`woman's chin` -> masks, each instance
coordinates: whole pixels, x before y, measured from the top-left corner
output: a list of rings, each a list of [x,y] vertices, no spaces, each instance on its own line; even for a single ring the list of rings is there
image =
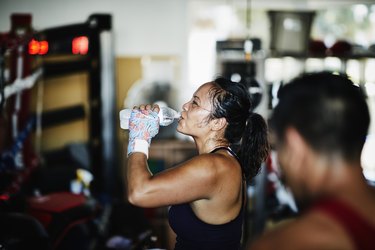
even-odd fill
[[[189,135],[185,132],[187,131],[184,131],[184,130],[180,122],[179,122],[177,127],[176,130],[178,132],[185,135]]]
[[[183,132],[180,124],[179,123],[176,129],[176,131],[183,134]]]

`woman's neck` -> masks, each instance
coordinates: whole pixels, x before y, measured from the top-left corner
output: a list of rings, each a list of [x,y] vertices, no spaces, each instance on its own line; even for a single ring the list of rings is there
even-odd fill
[[[221,147],[229,147],[229,142],[226,140],[222,138],[220,139],[208,138],[210,139],[202,140],[195,139],[195,143],[197,147],[199,154],[208,153],[212,152],[215,149]]]

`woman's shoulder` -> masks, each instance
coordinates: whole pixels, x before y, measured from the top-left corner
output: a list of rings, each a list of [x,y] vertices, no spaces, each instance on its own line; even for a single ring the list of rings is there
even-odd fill
[[[202,165],[204,166],[213,167],[217,167],[220,165],[224,165],[233,164],[235,159],[227,152],[223,150],[222,151],[218,151],[214,153],[206,153],[200,154],[192,158],[193,161],[204,164]]]
[[[218,152],[214,153],[206,153],[198,155],[186,162],[188,167],[189,166],[196,171],[202,171],[207,174],[220,175],[221,173],[228,174],[228,172],[237,172],[239,169],[241,172],[240,166],[237,160],[229,154],[222,152]]]

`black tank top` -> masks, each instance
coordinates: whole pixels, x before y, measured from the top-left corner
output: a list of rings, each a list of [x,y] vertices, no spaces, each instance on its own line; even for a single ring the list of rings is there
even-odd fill
[[[196,216],[189,203],[180,204],[171,206],[169,210],[169,223],[171,227],[177,235],[176,240],[175,250],[197,250],[201,249],[208,250],[235,250],[240,249],[241,245],[242,228],[245,214],[243,203],[241,209],[236,218],[231,221],[224,224],[215,225],[206,223],[201,220]],[[227,150],[238,159],[234,153],[230,148],[224,147],[215,149],[210,153],[213,153],[221,149],[225,149]],[[245,191],[243,191],[242,202],[244,203],[245,199]]]

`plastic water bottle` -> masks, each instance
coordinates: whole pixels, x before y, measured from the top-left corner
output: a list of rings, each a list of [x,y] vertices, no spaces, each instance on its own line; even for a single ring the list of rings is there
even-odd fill
[[[173,109],[168,107],[160,107],[160,110],[158,114],[160,127],[161,126],[167,126],[173,123],[174,120],[180,118],[181,114]],[[120,120],[120,127],[125,130],[129,128],[129,120],[132,109],[124,109],[119,112]]]

